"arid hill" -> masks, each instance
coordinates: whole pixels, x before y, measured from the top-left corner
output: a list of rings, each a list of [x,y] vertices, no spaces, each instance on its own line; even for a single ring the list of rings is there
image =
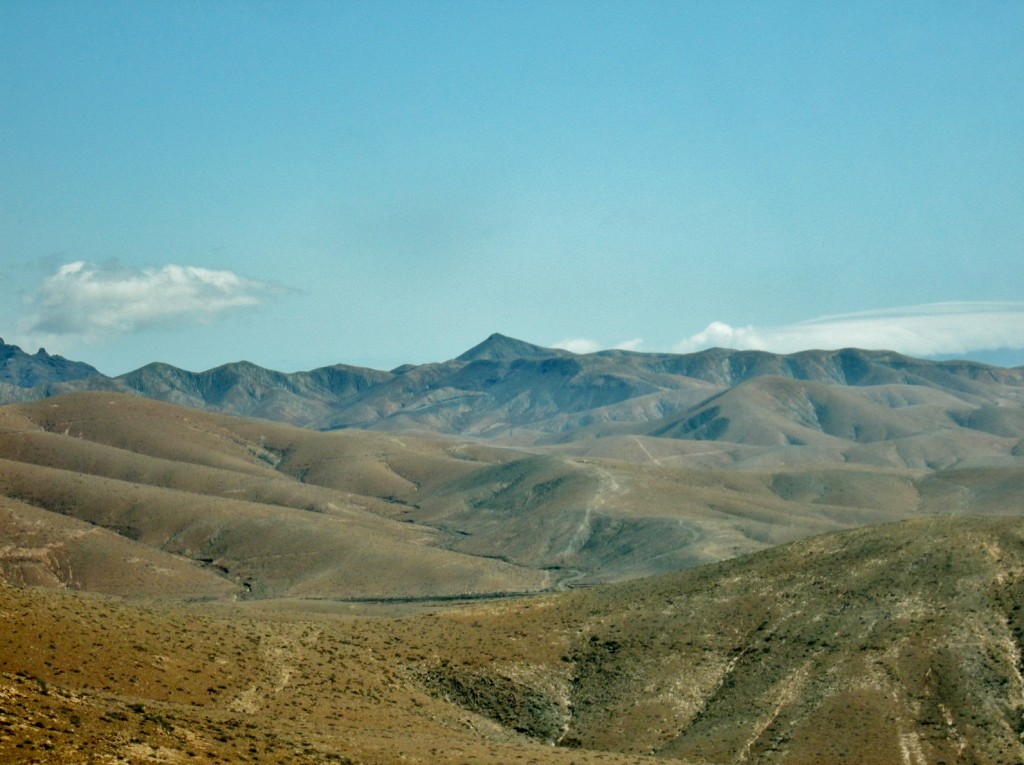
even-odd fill
[[[853,350],[783,355],[719,351],[683,356],[612,352],[579,356],[496,336],[450,362],[380,372],[337,367],[289,376],[240,363],[197,375],[155,364],[134,379],[147,394],[54,357],[13,353],[0,394],[19,402],[0,407],[0,762],[258,762],[851,763],[1024,763],[1024,386],[1022,371]]]
[[[11,581],[51,582],[86,589],[99,579],[79,563],[69,567],[71,519],[101,532],[88,537],[93,548],[137,547],[138,556],[111,551],[95,558],[106,562],[163,556],[174,561],[145,571],[193,564],[195,589],[159,576],[146,590],[154,595],[163,581],[170,597],[208,597],[215,576],[242,598],[410,598],[534,592],[659,574],[728,558],[818,533],[936,513],[1019,514],[1024,506],[1024,474],[1016,440],[975,431],[974,440],[910,439],[883,442],[885,451],[869,451],[876,444],[749,445],[621,436],[527,449],[499,446],[488,440],[347,430],[320,432],[264,421],[233,418],[115,393],[79,393],[0,408],[0,497],[8,498],[0,528],[11,540],[43,523],[48,534],[0,549],[0,560]],[[141,576],[137,560],[119,575],[124,579]]]
[[[550,575],[492,559],[444,550],[437,530],[388,518],[389,501],[308,483],[275,468],[303,438],[326,438],[330,436],[268,423],[249,423],[123,395],[90,393],[0,408],[0,496],[8,497],[0,528],[5,538],[45,516],[55,525],[64,515],[110,533],[94,537],[93,545],[106,551],[97,558],[130,562],[119,551],[125,544],[173,558],[178,566],[187,561],[249,596],[356,597],[414,597],[538,590],[549,586]],[[82,568],[64,565],[69,546],[56,534],[48,544],[33,543],[32,549],[46,549],[52,577],[67,586],[80,587],[85,580]],[[5,546],[0,552],[7,570],[38,570],[40,562],[27,562],[20,545]],[[168,597],[203,597],[209,588],[203,583],[196,592],[156,573],[156,585],[165,580]],[[336,451],[310,449],[325,460],[340,459],[344,444]],[[380,471],[385,482],[396,475],[377,461],[366,472]]]
[[[268,601],[223,604],[129,603],[80,593],[0,585],[0,761],[80,763],[103,761],[343,762],[764,763],[1014,763],[1023,759],[1024,691],[1019,667],[1024,627],[1024,521],[962,517],[917,520],[822,536],[691,571],[569,593],[448,607],[442,612],[393,618],[355,616],[354,606]]]

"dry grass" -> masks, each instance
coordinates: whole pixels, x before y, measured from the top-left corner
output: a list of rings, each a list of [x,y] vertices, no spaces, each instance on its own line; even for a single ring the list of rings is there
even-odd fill
[[[534,598],[456,606],[425,615],[353,617],[341,606],[288,603],[129,603],[78,593],[0,586],[0,762],[159,762],[644,762],[678,758],[685,762],[889,763],[920,756],[926,762],[1006,763],[1024,757],[1020,738],[1024,691],[1018,667],[1024,624],[1024,524],[1018,520],[965,518],[919,521],[816,538],[738,560],[664,577]]]
[[[423,662],[403,622],[354,619],[330,615],[261,617],[247,614],[243,603],[204,614],[199,606],[126,604],[80,594],[0,587],[0,599],[0,761],[80,763],[101,761],[144,762],[497,762],[641,762],[637,757],[557,751],[430,695],[421,684],[417,667]]]

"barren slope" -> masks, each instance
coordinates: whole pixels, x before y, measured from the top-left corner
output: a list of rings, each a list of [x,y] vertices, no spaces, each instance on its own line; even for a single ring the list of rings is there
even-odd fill
[[[0,494],[116,533],[142,547],[192,559],[254,596],[299,595],[310,597],[395,597],[534,590],[547,586],[549,576],[490,559],[441,550],[436,530],[395,521],[365,507],[382,501],[300,482],[271,466],[280,458],[256,440],[230,430],[231,420],[132,397],[83,394],[0,410]],[[177,591],[167,579],[167,594],[192,595]]]
[[[77,518],[153,549],[188,558],[255,596],[358,597],[420,597],[486,592],[518,592],[647,576],[727,558],[823,532],[935,513],[1020,513],[1024,505],[1022,458],[1016,440],[974,430],[945,429],[933,435],[816,449],[803,446],[711,443],[627,436],[525,449],[501,448],[488,441],[349,430],[323,433],[262,421],[225,417],[128,396],[93,392],[0,408],[0,493],[24,503]],[[847,461],[853,450],[865,450],[857,462]],[[954,432],[953,447],[942,437]]]
[[[107,529],[29,505],[0,497],[0,580],[16,585],[67,588],[128,597],[221,598],[239,595],[243,588],[186,558],[137,544]]]
[[[576,592],[465,606],[430,615],[397,619],[345,617],[334,604],[296,610],[283,603],[131,605],[76,593],[0,587],[0,761],[77,763],[115,756],[127,761],[396,762],[590,762],[785,763],[1013,763],[1024,757],[1020,736],[1024,691],[1018,665],[1024,630],[1024,523],[1017,519],[926,519],[824,536],[684,573]]]
[[[936,762],[1013,763],[1024,757],[1021,738],[1024,692],[1019,666],[1024,626],[1024,525],[1019,519],[943,518],[870,528],[806,540],[736,560],[666,577],[438,617],[435,635],[453,635],[436,654],[424,673],[426,687],[471,709],[565,746],[648,753],[710,763],[859,763]]]

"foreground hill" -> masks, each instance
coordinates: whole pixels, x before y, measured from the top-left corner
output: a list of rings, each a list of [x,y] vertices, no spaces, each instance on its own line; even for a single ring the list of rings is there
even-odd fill
[[[459,643],[451,640],[425,675],[440,694],[504,722],[570,746],[654,754],[699,762],[1012,763],[1024,756],[1021,738],[1024,690],[1019,670],[1024,622],[1024,526],[1019,519],[942,518],[907,522],[815,538],[693,571],[509,607],[481,609],[457,617],[476,627]],[[492,629],[502,637],[487,642],[484,660],[458,661],[474,639],[484,641]],[[507,697],[524,701],[510,709]]]
[[[423,617],[353,619],[341,605],[299,610],[283,602],[135,605],[78,593],[0,586],[0,760],[7,762],[184,761],[336,762],[773,763],[1013,763],[1023,759],[1024,688],[1019,669],[1024,627],[1024,521],[963,517],[926,519],[823,536],[687,572],[571,593],[467,605]]]

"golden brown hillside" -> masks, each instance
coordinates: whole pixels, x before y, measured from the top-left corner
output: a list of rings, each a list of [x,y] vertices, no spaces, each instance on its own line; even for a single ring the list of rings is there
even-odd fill
[[[1024,472],[1013,439],[977,433],[981,446],[942,437],[855,445],[854,449],[876,448],[874,465],[865,457],[846,463],[844,453],[798,447],[708,443],[630,436],[531,448],[500,447],[492,442],[423,434],[384,434],[351,430],[323,433],[267,422],[226,417],[119,394],[89,392],[0,408],[0,496],[116,534],[96,537],[167,556],[217,577],[246,597],[374,598],[529,592],[657,574],[732,557],[813,534],[934,513],[1018,513],[1024,505]],[[160,577],[147,591],[154,595],[165,581],[170,597],[209,597],[206,585],[189,592]],[[938,469],[909,468],[901,462],[934,461]],[[72,582],[52,565],[48,577],[79,587]],[[38,547],[61,551],[54,540]]]
[[[960,434],[826,448],[678,441],[630,435],[527,448],[428,434],[311,431],[264,421],[238,419],[112,393],[89,393],[0,407],[0,761],[21,762],[520,762],[864,763],[1013,762],[1023,758],[1024,685],[1019,674],[1024,618],[1024,474],[1015,440],[988,433],[976,449]],[[857,461],[843,461],[847,448],[866,449]]]
[[[605,762],[780,763],[1017,762],[1024,754],[1021,738],[1024,692],[1019,667],[1024,621],[1024,525],[1020,520],[964,518],[914,521],[816,538],[688,572],[572,593],[451,607],[438,613],[391,618],[357,613],[353,606],[272,601],[225,604],[128,603],[81,593],[0,586],[0,761],[81,763],[108,760],[134,762]]]

